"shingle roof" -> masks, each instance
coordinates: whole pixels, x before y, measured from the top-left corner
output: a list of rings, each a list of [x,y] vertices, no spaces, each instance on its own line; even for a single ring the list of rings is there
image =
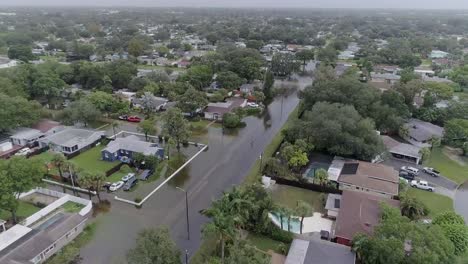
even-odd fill
[[[380,221],[381,203],[383,202],[394,207],[399,207],[399,201],[393,200],[363,192],[343,190],[341,201],[341,206],[337,218],[335,232],[335,236],[351,240],[355,234],[359,233],[372,234],[374,228]]]
[[[147,155],[155,154],[159,150],[161,149],[157,144],[140,140],[137,136],[131,135],[124,138],[118,138],[113,141],[111,141],[103,151],[106,151],[110,153],[114,153],[120,150],[125,150],[140,153]]]
[[[72,147],[84,141],[92,141],[96,140],[101,137],[105,133],[102,131],[96,131],[69,127],[49,136],[40,141],[50,142],[57,145],[69,147]]]
[[[392,153],[408,156],[417,158],[421,158],[422,156],[420,153],[421,148],[410,144],[400,142],[388,136],[382,135],[384,136],[381,136],[383,142],[389,152]]]
[[[355,253],[351,251],[349,247],[342,245],[322,240],[313,240],[309,241],[298,239],[294,239],[292,243],[286,259],[285,264],[351,264],[355,263]]]
[[[426,122],[416,119],[410,119],[405,125],[406,128],[408,128],[408,132],[410,137],[416,140],[421,142],[426,141],[430,139],[434,136],[441,138],[443,135],[444,130],[442,127]]]
[[[372,190],[378,192],[394,195],[398,195],[399,182],[398,173],[396,170],[391,167],[382,164],[378,164],[360,161],[349,161],[344,164],[356,164],[357,168],[355,171],[351,172],[342,171],[338,179],[338,182],[341,183],[351,184],[366,189]]]

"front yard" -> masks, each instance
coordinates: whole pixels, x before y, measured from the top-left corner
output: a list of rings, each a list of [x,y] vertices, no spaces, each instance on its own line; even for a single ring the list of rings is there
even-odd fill
[[[432,217],[442,212],[449,211],[454,211],[453,200],[446,196],[431,192],[414,188],[409,188],[408,191],[409,194],[413,195],[423,202],[430,210],[429,216]]]
[[[461,163],[454,160],[449,157],[446,152],[448,150],[441,148],[434,148],[429,159],[424,163],[424,166],[432,167],[440,171],[443,176],[450,179],[459,184],[461,184],[468,180],[468,165],[462,165]]]
[[[267,252],[270,250],[280,254],[285,254],[289,249],[290,244],[289,246],[279,241],[274,240],[268,237],[262,235],[251,233],[249,233],[247,237],[247,241],[259,249],[263,251]]]

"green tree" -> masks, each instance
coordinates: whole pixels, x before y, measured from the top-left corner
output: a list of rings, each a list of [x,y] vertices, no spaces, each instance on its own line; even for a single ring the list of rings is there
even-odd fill
[[[65,121],[71,123],[78,122],[82,122],[86,126],[91,122],[95,121],[101,116],[101,112],[89,101],[85,99],[81,99],[71,103],[69,107],[65,109],[64,113],[64,117]]]
[[[300,223],[300,234],[302,234],[303,226],[303,221],[306,216],[310,216],[312,213],[312,207],[307,202],[300,200],[299,200],[295,209],[296,214],[301,218]]]
[[[310,49],[303,49],[305,50],[298,51],[295,55],[295,56],[298,60],[302,61],[302,65],[303,67],[302,71],[305,72],[305,68],[307,64],[307,62],[314,59],[315,55],[315,50]]]
[[[39,120],[41,112],[41,108],[40,104],[34,101],[29,101],[21,97],[11,97],[0,93],[0,103],[1,107],[0,116],[0,131],[5,131],[23,126],[27,127],[34,124]]]
[[[45,173],[45,168],[43,164],[39,159],[31,160],[21,157],[14,156],[10,159],[0,161],[0,208],[7,210],[11,213],[14,224],[17,223],[17,217],[16,213],[18,209],[19,204],[18,200],[21,193],[26,192],[39,185]]]
[[[137,75],[137,66],[134,64],[128,61],[119,60],[111,63],[105,64],[104,66],[105,71],[110,78],[112,83],[113,87],[118,89],[127,88],[132,79]]]
[[[208,66],[203,65],[201,66],[193,66],[186,71],[187,72],[180,77],[179,76],[179,81],[183,82],[187,82],[197,89],[201,90],[211,84],[213,74],[212,71]]]
[[[144,133],[145,137],[145,140],[148,141],[148,135],[154,135],[157,133],[157,129],[155,125],[155,121],[152,119],[146,119],[144,120],[138,124],[138,130],[143,133]]]
[[[250,264],[266,264],[270,263],[270,258],[263,253],[258,251],[255,247],[251,246],[243,241],[236,241],[229,249],[229,256],[225,259],[224,263],[229,264],[249,263]]]
[[[54,153],[51,161],[54,166],[54,167],[58,169],[59,175],[62,180],[62,182],[65,182],[65,178],[63,174],[63,170],[67,160],[63,153]],[[63,186],[63,190],[64,194],[66,192],[66,188],[64,187]]]
[[[271,63],[271,71],[277,76],[288,77],[288,79],[291,75],[291,74],[298,71],[300,66],[296,61],[294,55],[287,53],[276,53],[273,57]]]
[[[241,118],[238,114],[234,113],[225,113],[223,116],[223,126],[227,128],[236,128],[240,126],[241,124]]]
[[[32,50],[30,46],[20,45],[17,45],[9,47],[8,52],[8,57],[11,59],[16,59],[21,61],[28,62],[35,59],[36,57],[32,54]]]
[[[129,264],[177,264],[181,263],[181,254],[175,243],[171,239],[168,228],[163,227],[156,229],[145,229],[139,233],[136,242],[136,247],[128,251],[127,256],[127,260]]]
[[[55,96],[59,96],[61,91],[63,91],[66,85],[64,81],[55,74],[49,74],[40,77],[33,82],[29,91],[30,95],[34,98],[38,97],[43,96],[48,99],[49,99]]]
[[[315,174],[313,180],[315,184],[321,185],[322,186],[327,184],[328,182],[328,174],[326,170],[322,168],[321,168],[317,170],[316,169]]]
[[[400,194],[400,207],[402,215],[407,217],[412,220],[417,220],[424,216],[425,216],[429,213],[427,208],[419,199],[412,195],[406,192]]]
[[[452,119],[447,122],[446,123],[444,127],[445,129],[443,140],[446,144],[456,147],[462,147],[464,142],[468,141],[468,120],[464,119]]]
[[[128,103],[111,94],[101,91],[96,91],[86,96],[86,99],[90,101],[94,106],[99,111],[108,115],[114,113],[123,113],[128,111]]]
[[[218,242],[221,246],[221,256],[222,262],[224,262],[225,254],[225,249],[226,241],[233,240],[237,237],[234,219],[231,215],[227,215],[223,212],[216,210],[212,210],[210,216],[212,221],[208,223],[204,226],[202,231],[205,236],[213,235],[218,237]]]
[[[180,145],[183,141],[187,140],[190,134],[190,130],[188,122],[184,117],[180,109],[176,108],[171,108],[163,115],[163,124],[162,126],[163,134],[166,135],[175,140],[178,150],[180,150]]]
[[[335,48],[330,45],[329,45],[324,48],[319,49],[317,55],[317,59],[326,65],[334,65],[337,59],[338,52]]]
[[[193,88],[189,88],[185,93],[177,97],[177,102],[176,106],[181,109],[184,113],[194,113],[204,108],[208,103],[205,92],[199,91]]]
[[[433,220],[433,224],[441,227],[447,237],[451,240],[454,245],[455,249],[455,255],[461,255],[465,253],[468,247],[468,229],[465,224],[463,217],[451,211],[447,211],[437,215]]]
[[[309,161],[308,156],[307,158],[307,153],[299,150],[296,150],[288,161],[288,165],[293,168],[297,170],[302,167],[306,165]]]
[[[237,89],[244,83],[244,80],[241,78],[235,73],[231,71],[225,71],[217,73],[216,81],[221,86],[219,87],[232,90]]]
[[[265,96],[266,100],[270,100],[273,98],[273,94],[272,90],[274,83],[274,76],[272,72],[271,71],[267,71],[265,74],[265,80],[263,88],[263,90],[262,90]]]
[[[431,154],[431,150],[429,148],[425,147],[419,150],[419,155],[420,153],[422,162],[427,161],[429,158]]]
[[[131,39],[128,45],[128,53],[133,56],[136,57],[137,57],[143,54],[145,48],[145,44],[142,40],[137,38],[132,38],[134,39]]]
[[[84,171],[84,172],[80,173],[79,180],[80,185],[90,191],[95,191],[98,198],[99,202],[101,202],[100,191],[104,181],[105,181],[106,177],[104,173],[100,173]],[[91,193],[90,196],[91,198]]]

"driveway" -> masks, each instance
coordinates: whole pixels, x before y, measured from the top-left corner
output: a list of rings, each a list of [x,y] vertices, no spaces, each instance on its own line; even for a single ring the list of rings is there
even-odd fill
[[[422,171],[423,166],[391,158],[383,162],[383,164],[390,166],[394,168],[398,171],[403,166],[409,166],[420,169],[420,172],[416,179],[423,180],[427,181],[430,185],[436,187],[435,192],[444,195],[454,198],[455,192],[458,186],[458,184],[454,182],[449,179],[442,176],[434,177]]]

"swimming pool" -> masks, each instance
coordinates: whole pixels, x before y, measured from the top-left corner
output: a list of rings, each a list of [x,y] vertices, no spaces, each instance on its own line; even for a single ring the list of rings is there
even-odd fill
[[[300,232],[300,222],[299,218],[295,217],[291,217],[289,225],[290,225],[290,229],[288,230],[288,217],[286,216],[284,216],[282,220],[283,220],[283,230],[288,231],[299,234]],[[281,225],[280,216],[278,213],[274,212],[275,213],[269,213],[270,218],[273,222],[276,225],[281,228]]]
[[[314,178],[315,174],[315,172],[319,169],[323,169],[328,170],[328,169],[330,165],[331,164],[319,162],[311,162],[308,167],[303,176],[309,178]]]

